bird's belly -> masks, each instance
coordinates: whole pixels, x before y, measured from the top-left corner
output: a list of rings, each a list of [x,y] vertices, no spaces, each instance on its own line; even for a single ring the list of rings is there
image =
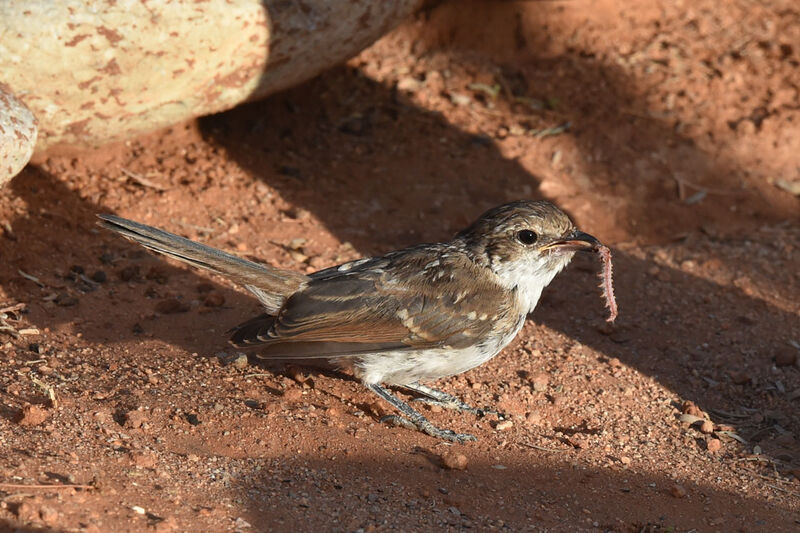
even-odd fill
[[[435,349],[398,351],[361,355],[353,363],[354,374],[365,383],[383,383],[393,385],[402,385],[422,381],[434,380],[458,374],[471,369],[489,360],[502,350],[514,337],[525,321],[523,315],[514,329],[490,342],[480,343],[469,347],[457,349]]]

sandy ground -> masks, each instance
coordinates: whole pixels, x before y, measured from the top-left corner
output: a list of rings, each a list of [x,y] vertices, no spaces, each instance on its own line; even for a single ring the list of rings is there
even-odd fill
[[[577,1],[444,3],[425,11],[346,64],[302,86],[267,100],[94,152],[53,155],[29,167],[3,191],[0,206],[0,530],[21,531],[484,531],[796,531],[800,526],[800,368],[800,201],[792,190],[800,180],[800,13],[793,1]],[[389,410],[347,375],[229,360],[225,331],[258,311],[256,301],[222,279],[158,258],[95,226],[95,213],[117,213],[277,266],[308,271],[420,242],[446,239],[487,208],[517,198],[548,198],[568,211],[579,226],[613,247],[620,319],[608,327],[597,284],[598,261],[581,257],[551,285],[516,341],[488,364],[436,385],[477,405],[493,405],[512,415],[511,424],[435,409],[424,412],[435,424],[477,434],[478,442],[454,446],[377,421]]]

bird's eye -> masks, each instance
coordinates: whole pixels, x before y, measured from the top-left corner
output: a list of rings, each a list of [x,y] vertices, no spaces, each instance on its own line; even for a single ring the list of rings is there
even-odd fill
[[[516,237],[522,244],[529,245],[533,244],[538,240],[538,235],[534,232],[530,230],[522,230],[517,233]]]

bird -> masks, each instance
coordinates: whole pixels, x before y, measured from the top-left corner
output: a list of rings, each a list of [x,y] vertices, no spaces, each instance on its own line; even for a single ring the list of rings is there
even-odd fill
[[[349,369],[364,386],[401,413],[382,417],[381,421],[422,432],[436,438],[459,443],[477,439],[472,435],[438,427],[390,390],[400,388],[418,397],[413,400],[483,416],[498,411],[474,408],[457,397],[424,384],[470,370],[495,356],[514,339],[541,297],[542,291],[579,251],[595,251],[604,246],[594,237],[581,231],[561,209],[546,201],[520,200],[489,209],[449,241],[417,245],[373,257],[362,258],[306,274],[251,261],[168,232],[111,214],[98,215],[100,225],[158,253],[223,276],[249,290],[260,302],[265,312],[231,329],[230,343],[238,348],[259,347],[257,357],[269,360],[297,360],[322,359],[342,369]]]

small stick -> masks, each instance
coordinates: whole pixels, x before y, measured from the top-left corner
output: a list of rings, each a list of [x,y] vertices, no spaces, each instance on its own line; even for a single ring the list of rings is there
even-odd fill
[[[20,489],[70,489],[68,488],[91,490],[97,488],[92,485],[68,484],[34,484],[30,485],[26,484],[20,484],[0,483],[0,490],[11,489],[11,490]]]
[[[600,285],[606,302],[606,306],[609,310],[609,316],[606,322],[614,322],[618,313],[618,309],[614,293],[613,286],[612,273],[613,269],[610,249],[604,245],[600,245],[595,250],[600,254],[603,264],[603,269],[600,275],[601,284]]]

